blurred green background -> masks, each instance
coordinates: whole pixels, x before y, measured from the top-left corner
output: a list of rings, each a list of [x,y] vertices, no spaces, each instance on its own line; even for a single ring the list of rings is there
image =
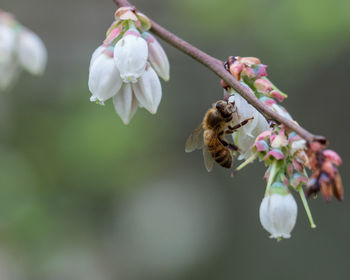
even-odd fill
[[[227,171],[217,167],[209,175],[204,169],[201,152],[184,154],[184,142],[191,130],[197,126],[209,105],[223,95],[217,77],[199,64],[162,41],[171,62],[171,80],[163,85],[163,97],[157,116],[140,109],[129,126],[124,126],[109,101],[104,107],[89,103],[90,94],[87,85],[89,60],[94,49],[103,41],[105,32],[112,21],[116,7],[112,1],[84,0],[67,1],[39,0],[2,0],[0,8],[15,14],[19,21],[37,33],[47,45],[49,57],[47,70],[42,78],[36,78],[24,73],[12,92],[0,96],[0,280],[63,280],[216,279],[348,279],[350,275],[350,208],[347,195],[349,148],[349,100],[350,0],[328,0],[234,0],[202,1],[198,0],[132,1],[143,12],[170,30],[212,55],[223,60],[232,55],[259,57],[267,65],[270,79],[290,96],[284,104],[299,123],[313,132],[327,136],[331,147],[341,154],[344,164],[341,168],[345,190],[345,201],[327,203],[320,197],[309,202],[318,228],[312,231],[299,200],[299,216],[291,238],[278,243],[270,238],[260,225],[258,211],[265,187],[263,179],[264,167],[257,163],[248,167],[232,179]]]

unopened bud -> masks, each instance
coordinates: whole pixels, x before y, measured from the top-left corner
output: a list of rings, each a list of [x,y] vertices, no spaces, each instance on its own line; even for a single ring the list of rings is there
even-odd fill
[[[131,7],[122,7],[118,9],[115,14],[115,19],[118,20],[129,20],[136,21],[138,20],[134,12],[135,8]]]
[[[142,37],[146,40],[148,44],[149,56],[149,60],[151,65],[156,72],[163,80],[168,81],[169,79],[169,70],[170,68],[168,59],[166,54],[163,48],[162,47],[153,35],[147,32],[142,33]]]
[[[323,152],[323,156],[334,164],[338,166],[340,166],[342,163],[342,159],[340,157],[335,151],[331,150],[324,150]]]
[[[287,95],[277,90],[273,90],[269,93],[269,97],[270,96],[276,99],[280,102],[282,102],[287,96]]]
[[[237,63],[232,64],[229,69],[230,73],[238,80],[240,80],[242,71],[244,66],[242,63],[241,63],[235,62]]]
[[[271,91],[272,87],[271,83],[267,80],[263,79],[257,79],[254,83],[254,85],[258,92],[266,94],[267,93]]]
[[[255,64],[259,64],[261,63],[260,59],[259,59],[255,57],[240,57],[238,60],[242,63],[248,66],[254,65]]]

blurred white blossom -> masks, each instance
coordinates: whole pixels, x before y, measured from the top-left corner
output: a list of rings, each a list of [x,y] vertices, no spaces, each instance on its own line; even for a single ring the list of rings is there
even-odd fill
[[[34,75],[42,75],[45,69],[47,61],[47,52],[44,44],[40,38],[33,32],[16,21],[14,17],[10,14],[0,10],[0,90],[7,90],[15,83],[22,69],[24,69]]]

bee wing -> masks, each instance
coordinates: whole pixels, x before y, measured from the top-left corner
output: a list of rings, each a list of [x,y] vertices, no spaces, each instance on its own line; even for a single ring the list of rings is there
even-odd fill
[[[213,168],[215,161],[209,151],[206,145],[205,147],[204,145],[203,149],[203,153],[204,163],[206,168],[208,172],[211,172]]]
[[[204,141],[203,136],[204,130],[202,124],[202,122],[190,135],[187,140],[185,146],[185,152],[189,153],[190,152],[194,151],[194,150],[203,148],[204,144]]]

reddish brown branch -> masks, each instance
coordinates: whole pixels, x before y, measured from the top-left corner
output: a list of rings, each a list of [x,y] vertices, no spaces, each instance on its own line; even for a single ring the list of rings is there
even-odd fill
[[[209,55],[185,41],[173,34],[155,22],[151,20],[152,28],[151,27],[152,32],[171,45],[190,56],[211,70],[222,79],[244,98],[253,106],[264,115],[281,123],[293,130],[306,140],[310,142],[317,139],[326,142],[325,138],[322,136],[316,136],[294,122],[283,117],[271,109],[260,101],[251,90],[245,87],[224,68],[223,62]],[[126,0],[113,0],[119,6],[133,6]]]

